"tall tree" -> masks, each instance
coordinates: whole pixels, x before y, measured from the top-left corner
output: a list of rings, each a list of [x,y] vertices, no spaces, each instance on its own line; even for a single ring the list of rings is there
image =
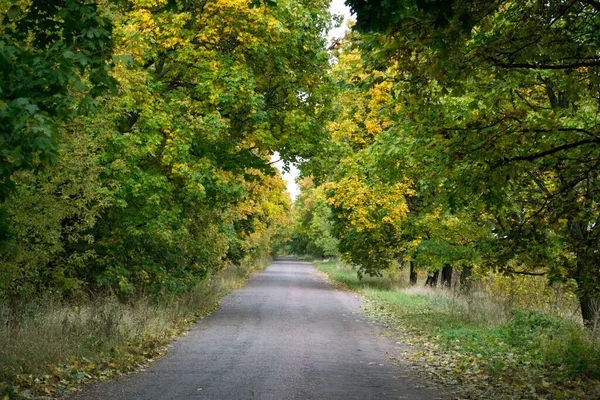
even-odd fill
[[[108,80],[118,82],[117,91],[101,91],[91,67],[80,69],[72,78],[82,84],[53,88],[40,82],[42,88],[65,103],[65,116],[56,114],[57,149],[44,152],[31,150],[32,161],[8,172],[14,188],[1,203],[14,229],[10,247],[0,250],[0,278],[13,294],[28,294],[49,288],[65,295],[107,287],[123,296],[136,292],[175,296],[230,262],[242,263],[268,253],[276,237],[275,228],[284,223],[290,201],[284,194],[283,182],[270,162],[270,155],[276,150],[288,161],[314,154],[323,137],[322,133],[328,106],[328,78],[321,73],[328,68],[328,57],[321,33],[327,29],[330,20],[326,1],[253,1],[171,0],[84,1],[52,2],[29,9],[30,2],[17,3],[24,12],[40,12],[40,18],[58,19],[70,4],[90,7],[105,19],[112,32],[110,44],[114,57]],[[24,36],[22,46],[34,55],[54,48]],[[41,31],[40,36],[56,30],[58,38],[68,37],[60,24]],[[93,97],[96,105],[86,113],[77,112]],[[67,15],[89,28],[83,13]],[[98,38],[98,31],[88,32],[77,40]],[[7,31],[19,27],[17,23],[7,22]],[[31,83],[23,77],[14,77],[14,82]],[[40,112],[59,112],[49,105]],[[101,65],[105,74],[109,61],[105,58]],[[55,152],[57,161],[47,162]]]
[[[363,36],[364,60],[372,71],[383,71],[391,65],[397,65],[398,74],[381,78],[393,82],[393,92],[402,108],[397,114],[396,123],[386,134],[391,142],[408,149],[421,160],[419,168],[425,176],[441,175],[445,178],[440,188],[450,209],[473,210],[493,217],[492,234],[478,244],[489,255],[487,264],[512,272],[548,274],[552,280],[576,280],[584,321],[591,319],[591,302],[600,296],[600,276],[598,207],[600,163],[598,159],[600,95],[600,59],[597,39],[600,28],[600,8],[596,1],[409,1],[381,2],[382,8],[375,7],[377,2],[349,1],[358,18],[357,29],[381,34]],[[397,159],[390,149],[387,160],[393,167]],[[402,165],[396,173],[402,176]]]

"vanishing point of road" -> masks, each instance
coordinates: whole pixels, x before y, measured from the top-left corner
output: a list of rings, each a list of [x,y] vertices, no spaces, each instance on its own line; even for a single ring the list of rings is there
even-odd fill
[[[219,309],[195,325],[188,334],[173,343],[167,355],[143,372],[86,389],[73,399],[147,400],[204,399],[232,400],[243,399],[271,399],[276,400],[299,399],[408,399],[431,400],[443,398],[441,392],[427,387],[404,364],[399,353],[398,345],[362,314],[359,295],[336,289],[317,274],[311,264],[287,258],[279,258],[266,270],[251,277],[244,287],[234,291],[224,298]]]

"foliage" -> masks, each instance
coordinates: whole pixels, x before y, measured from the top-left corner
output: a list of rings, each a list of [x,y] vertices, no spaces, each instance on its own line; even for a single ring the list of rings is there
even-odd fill
[[[600,27],[600,9],[594,1],[407,1],[346,1],[357,14],[356,30],[335,46],[332,77],[338,84],[334,121],[330,126],[331,142],[325,149],[330,162],[309,164],[306,170],[329,184],[334,213],[339,213],[334,231],[347,257],[372,274],[388,267],[394,258],[401,257],[421,268],[438,269],[447,265],[459,268],[480,267],[509,274],[546,275],[551,282],[575,283],[583,318],[589,325],[593,319],[593,306],[600,293],[600,276],[598,268],[598,187],[600,170],[597,157],[600,66],[596,33]],[[368,191],[380,194],[377,198],[358,203]],[[361,236],[367,226],[356,225],[361,216],[368,222],[369,232]],[[377,201],[393,201],[393,207],[377,206]],[[349,204],[339,199],[346,192]]]
[[[1,209],[10,225],[11,236],[0,251],[0,275],[4,289],[0,294],[17,308],[21,298],[49,291],[75,299],[106,290],[124,298],[146,294],[171,297],[181,295],[230,262],[245,263],[271,253],[274,243],[283,239],[278,232],[286,222],[290,204],[283,181],[268,160],[276,150],[286,162],[310,156],[322,138],[322,127],[328,105],[329,84],[321,72],[328,67],[328,56],[320,33],[330,25],[326,2],[253,2],[230,0],[88,2],[84,1],[55,2],[15,2],[0,26],[11,46],[1,48],[14,54],[3,85],[37,85],[26,90],[38,96],[40,114],[53,128],[48,150],[21,147],[28,162],[7,164],[6,177],[14,186],[3,195]],[[54,58],[57,70],[37,63]],[[56,54],[72,51],[63,64]],[[39,70],[40,82],[25,77]],[[24,139],[36,141],[34,134],[23,131]],[[100,90],[115,82],[117,91]],[[62,18],[61,23],[45,28],[55,18]],[[2,86],[3,95],[19,97]],[[23,62],[36,70],[17,68]],[[16,133],[2,138],[16,138]]]
[[[316,187],[310,178],[306,178],[298,182],[301,188],[301,192],[299,196],[295,201],[293,205],[293,221],[291,249],[293,253],[303,255],[308,255],[319,258],[326,257],[334,257],[338,256],[338,241],[332,236],[331,211],[328,204],[324,188],[322,187]]]
[[[112,23],[94,1],[86,0],[49,1],[43,0],[12,0],[2,2],[0,8],[0,203],[5,201],[15,183],[11,177],[13,173],[25,169],[39,169],[57,160],[60,146],[60,123],[76,116],[93,106],[93,97],[113,86],[114,80],[108,74],[112,43],[110,39]],[[0,206],[0,248],[10,237],[7,209]]]
[[[11,221],[12,240],[5,251],[0,254],[0,282],[5,291],[1,294],[9,297],[15,302],[20,298],[26,298],[35,293],[43,293],[47,287],[71,295],[83,289],[85,272],[95,257],[94,248],[94,236],[89,233],[113,201],[109,190],[101,183],[101,174],[104,168],[98,164],[97,148],[102,142],[102,138],[93,136],[93,124],[75,131],[64,129],[62,133],[62,147],[58,150],[59,160],[36,173],[34,170],[22,170],[12,175],[15,187],[4,204]],[[37,165],[43,162],[39,159],[32,162]]]

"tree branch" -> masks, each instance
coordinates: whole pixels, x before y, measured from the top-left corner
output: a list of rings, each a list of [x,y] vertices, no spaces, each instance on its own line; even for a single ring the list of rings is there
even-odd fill
[[[557,64],[525,63],[507,63],[501,62],[496,59],[490,59],[495,65],[500,67],[507,68],[519,68],[549,70],[553,70],[574,69],[582,67],[595,67],[600,66],[600,60],[596,59],[594,61],[573,63],[567,64]]]
[[[520,156],[509,158],[504,158],[501,163],[497,163],[493,168],[503,165],[516,161],[530,161],[565,150],[578,147],[582,145],[596,143],[600,143],[600,139],[589,139],[587,140],[583,140],[576,142],[571,143],[560,146],[541,152],[525,156]]]
[[[547,275],[547,272],[538,272],[520,271],[516,271],[510,268],[505,270],[511,274],[519,275],[536,276],[543,276]]]

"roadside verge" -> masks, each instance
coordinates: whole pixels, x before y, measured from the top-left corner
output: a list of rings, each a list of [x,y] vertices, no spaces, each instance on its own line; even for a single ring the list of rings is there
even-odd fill
[[[114,296],[106,296],[77,305],[68,304],[50,299],[30,302],[16,329],[5,329],[0,332],[0,400],[57,398],[67,393],[77,392],[84,384],[106,380],[113,377],[142,370],[166,353],[168,344],[176,338],[183,335],[199,320],[218,308],[220,300],[232,290],[241,287],[252,273],[261,271],[271,263],[267,257],[251,265],[230,265],[214,274],[192,290],[176,298],[162,299],[143,297],[123,303]]]
[[[399,341],[410,346],[405,355],[411,366],[433,381],[444,386],[458,398],[467,399],[491,398],[497,399],[600,399],[600,349],[590,333],[573,322],[534,310],[517,310],[507,313],[492,301],[475,293],[468,296],[454,294],[444,289],[427,289],[420,287],[397,289],[386,278],[366,277],[359,279],[353,269],[334,261],[315,262],[316,269],[327,274],[334,283],[361,294],[366,301],[365,312],[393,332]]]

